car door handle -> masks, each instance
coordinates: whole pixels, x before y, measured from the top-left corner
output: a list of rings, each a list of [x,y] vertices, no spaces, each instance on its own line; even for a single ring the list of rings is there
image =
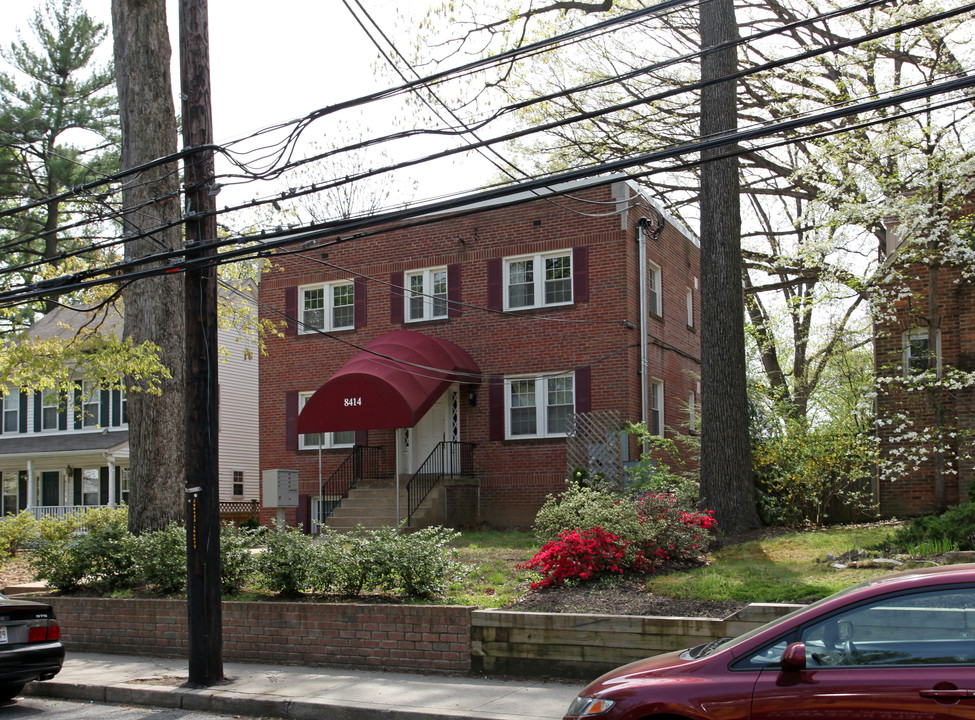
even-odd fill
[[[932,689],[928,690],[920,690],[920,697],[935,698],[958,698],[975,697],[975,690],[969,689]]]

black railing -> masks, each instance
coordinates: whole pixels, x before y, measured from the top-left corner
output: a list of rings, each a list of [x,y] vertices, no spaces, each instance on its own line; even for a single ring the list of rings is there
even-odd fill
[[[364,478],[377,477],[377,472],[381,447],[373,446],[356,445],[348,456],[322,485],[322,495],[319,505],[318,526],[322,526],[327,518],[331,516],[334,510],[356,485]]]
[[[433,488],[445,477],[473,476],[473,455],[474,443],[454,441],[442,441],[434,449],[407,483],[407,523],[409,527],[413,515]]]

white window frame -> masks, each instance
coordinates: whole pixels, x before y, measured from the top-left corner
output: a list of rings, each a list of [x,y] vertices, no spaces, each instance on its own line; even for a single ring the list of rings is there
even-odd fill
[[[503,258],[503,294],[505,310],[521,310],[544,307],[553,307],[571,305],[574,301],[574,270],[572,249]],[[546,302],[547,269],[546,265],[547,261],[557,259],[568,259],[568,277],[557,279],[562,280],[568,279],[569,284],[569,299],[551,302]],[[511,304],[511,279],[512,269],[515,264],[531,262],[531,294],[532,298],[530,303],[515,305]]]
[[[903,371],[905,378],[920,375],[923,371],[912,371],[911,363],[913,356],[911,351],[912,347],[912,342],[918,339],[928,340],[929,352],[929,358],[933,353],[935,363],[933,368],[929,365],[928,370],[935,369],[940,376],[941,366],[940,330],[935,332],[933,347],[931,341],[931,335],[927,328],[911,329],[903,334],[903,349],[902,353]]]
[[[101,506],[101,471],[99,467],[91,468],[82,468],[81,476],[82,488],[81,487],[82,499],[82,505],[88,507]],[[73,481],[70,485],[73,493]]]
[[[86,429],[99,427],[101,414],[101,395],[100,388],[95,385],[92,381],[84,380],[81,385],[80,406],[79,410],[82,418],[82,427]]]
[[[354,329],[355,323],[355,288],[352,280],[339,281],[300,286],[298,293],[299,334],[313,334],[319,331],[330,331],[350,329]],[[335,322],[335,312],[338,307],[351,308],[351,316],[348,324],[340,324]],[[308,296],[312,293],[322,291],[322,307],[309,310],[306,306]],[[351,302],[336,306],[336,292],[340,290],[346,290],[350,292]],[[311,312],[322,312],[322,324],[317,324],[309,316]]]
[[[662,267],[651,261],[647,261],[647,287],[648,309],[649,313],[655,316],[662,317]]]
[[[664,383],[661,379],[651,378],[649,386],[650,397],[648,398],[650,419],[650,427],[648,428],[653,435],[664,436],[665,432],[664,425]]]
[[[326,433],[300,434],[298,437],[299,441],[298,446],[299,450],[324,450],[340,448],[350,448],[354,447],[354,431],[347,431],[353,434],[352,442],[338,442],[334,439],[337,433],[331,432]],[[306,403],[314,393],[312,392],[301,392],[298,396],[298,412],[300,413]],[[313,439],[317,437],[321,438],[322,434],[325,437],[317,442]]]
[[[19,432],[20,426],[20,394],[19,389],[9,388],[3,399],[3,433],[14,433]],[[12,427],[8,420],[11,416],[13,419]]]
[[[404,273],[404,318],[406,322],[420,322],[444,318],[448,316],[447,304],[449,284],[447,266],[442,266],[408,272]],[[442,275],[443,292],[435,292],[438,275]],[[414,314],[414,300],[419,301],[415,304],[420,306],[420,314]],[[415,278],[419,280],[419,290],[413,287]]]
[[[549,402],[551,391],[558,391],[557,382],[568,378],[571,382],[572,403],[569,412],[574,412],[576,399],[576,389],[574,372],[555,375],[531,375],[506,377],[504,381],[505,413],[505,439],[521,439],[565,437],[566,431],[550,431],[549,426],[548,408],[553,407]],[[534,417],[535,431],[514,433],[513,410],[518,409],[525,409],[534,407]],[[513,387],[522,383],[532,387],[534,405],[515,405],[513,401]],[[563,402],[558,406],[566,406]]]
[[[118,418],[120,426],[127,426],[128,422],[127,413],[127,394],[125,388],[120,388],[120,400],[119,407],[120,417]]]
[[[130,480],[130,467],[121,467],[119,470],[119,490],[118,488],[120,502],[124,505],[128,504]],[[112,499],[110,496],[110,502]]]
[[[690,287],[686,288],[687,328],[694,328],[694,290]]]
[[[237,497],[242,497],[244,494],[244,470],[231,470],[231,488],[232,496]]]
[[[42,431],[57,431],[59,428],[60,394],[57,388],[45,389],[41,391],[42,395],[41,406],[41,424],[40,426]],[[49,414],[53,416],[53,424],[49,425],[47,421]],[[47,412],[53,410],[52,413]]]

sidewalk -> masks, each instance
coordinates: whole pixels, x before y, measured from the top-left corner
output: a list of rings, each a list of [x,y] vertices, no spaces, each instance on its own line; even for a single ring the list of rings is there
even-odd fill
[[[330,720],[370,720],[380,713],[390,720],[558,720],[585,684],[521,680],[445,676],[237,663],[224,663],[225,682],[202,690],[183,687],[188,675],[187,660],[77,653],[69,653],[61,672],[53,680],[31,683],[25,688],[24,695],[152,706],[247,716],[301,720],[326,717]]]

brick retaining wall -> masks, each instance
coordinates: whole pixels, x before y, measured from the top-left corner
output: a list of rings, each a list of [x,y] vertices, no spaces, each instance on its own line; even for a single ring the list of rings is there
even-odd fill
[[[224,602],[223,607],[223,657],[230,661],[317,665],[334,665],[376,669],[395,669],[463,673],[470,671],[470,608],[455,606],[328,604],[297,602]],[[187,653],[186,600],[119,599],[52,597],[44,599],[53,605],[62,627],[62,638],[68,650],[148,656],[186,657]]]
[[[307,602],[224,602],[223,607],[223,658],[232,661],[451,673],[469,672],[590,679],[625,662],[745,632],[781,615],[797,606],[771,604],[753,605],[725,619],[533,613],[481,610],[461,606],[357,604],[331,604]],[[59,619],[66,648],[71,651],[148,656],[187,657],[186,600],[123,599],[48,597]]]

